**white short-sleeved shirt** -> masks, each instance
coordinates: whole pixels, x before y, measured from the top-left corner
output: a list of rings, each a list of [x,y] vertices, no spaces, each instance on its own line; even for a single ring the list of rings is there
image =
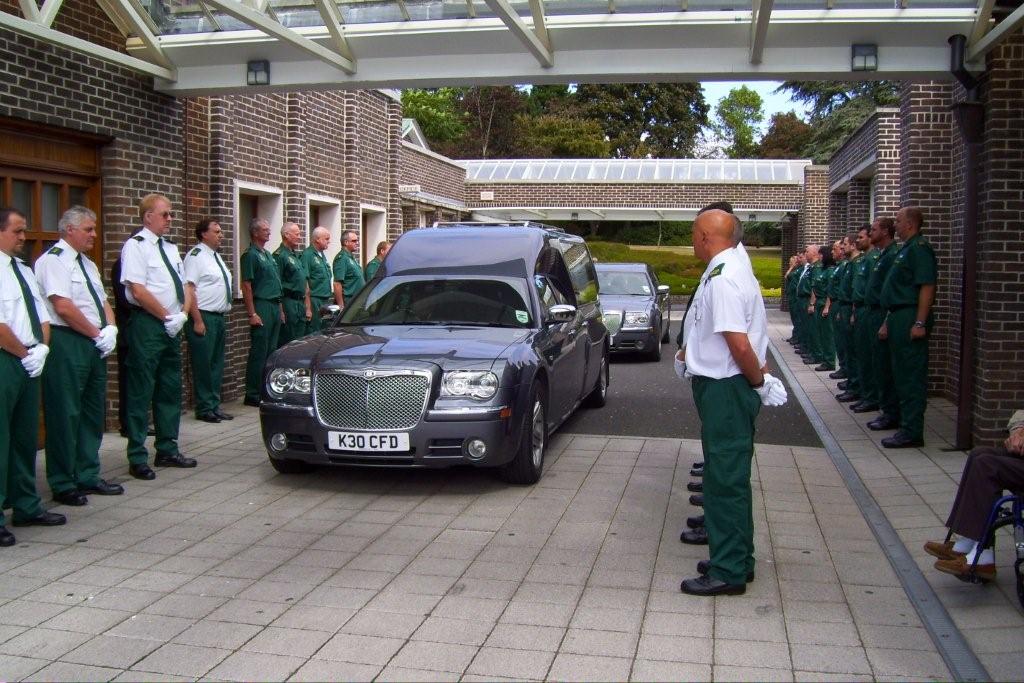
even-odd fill
[[[103,327],[97,305],[90,292],[86,280],[86,276],[91,282],[101,307],[107,298],[100,273],[94,263],[83,254],[82,262],[85,272],[78,262],[79,253],[66,242],[61,239],[57,244],[42,255],[35,264],[35,275],[46,302],[52,324],[62,326],[68,326],[67,322],[57,313],[49,297],[56,296],[68,299],[80,310],[87,320],[98,328]]]
[[[20,259],[11,257],[0,251],[0,323],[6,324],[23,345],[32,346],[43,341],[34,336],[28,311],[24,301],[23,291],[11,265],[13,261],[20,272],[32,294],[40,324],[51,322],[47,308],[32,270]]]
[[[200,310],[219,313],[227,313],[231,308],[231,275],[219,254],[204,243],[200,243],[189,251],[184,260],[185,282],[195,285],[198,306]],[[225,286],[225,274],[228,280]]]
[[[760,365],[765,365],[768,340],[765,309],[758,282],[754,276],[748,259],[733,247],[719,253],[709,263],[701,281],[700,290],[684,324],[689,323],[685,336],[685,360],[688,374],[719,379],[741,374],[741,370],[734,360],[722,332],[739,332],[747,334]]]
[[[171,315],[182,311],[183,305],[178,298],[173,279],[159,251],[161,247],[175,270],[183,288],[185,280],[183,265],[176,247],[165,239],[160,238],[146,228],[142,228],[136,235],[126,241],[121,251],[121,283],[126,286],[126,297],[131,304],[138,306],[139,302],[133,296],[126,284],[131,283],[143,285]]]

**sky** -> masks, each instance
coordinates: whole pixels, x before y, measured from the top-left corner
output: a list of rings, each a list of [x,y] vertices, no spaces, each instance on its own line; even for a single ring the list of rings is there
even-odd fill
[[[765,116],[761,126],[761,132],[766,131],[772,115],[781,112],[795,111],[804,119],[809,109],[801,103],[791,101],[786,93],[774,95],[774,91],[782,82],[768,81],[734,82],[722,81],[720,82],[702,82],[704,95],[712,114],[720,99],[728,95],[730,90],[744,85],[760,94],[764,102],[764,110]]]

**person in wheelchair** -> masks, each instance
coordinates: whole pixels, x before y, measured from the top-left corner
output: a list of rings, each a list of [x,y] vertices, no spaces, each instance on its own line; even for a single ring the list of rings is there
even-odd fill
[[[1009,435],[1002,447],[977,447],[969,453],[946,526],[959,537],[956,541],[928,541],[924,546],[925,551],[938,559],[934,565],[937,570],[970,581],[970,570],[976,554],[980,552],[975,573],[979,580],[994,580],[996,572],[992,547],[981,548],[989,516],[993,506],[1005,489],[1015,493],[1024,491],[1024,409],[1015,412],[1008,423]]]

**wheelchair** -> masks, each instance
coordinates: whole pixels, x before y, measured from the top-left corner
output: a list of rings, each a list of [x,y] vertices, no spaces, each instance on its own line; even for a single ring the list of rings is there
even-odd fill
[[[1024,492],[1015,492],[1003,496],[996,501],[990,511],[981,548],[994,547],[996,531],[1004,526],[1013,525],[1013,541],[1015,549],[1015,558],[1014,567],[1017,597],[1024,610],[1024,577],[1022,573],[1024,565]],[[968,575],[963,580],[972,583],[987,583],[986,579],[979,578],[975,572],[981,553],[976,553]],[[953,534],[951,530],[946,537],[947,542],[951,540]]]

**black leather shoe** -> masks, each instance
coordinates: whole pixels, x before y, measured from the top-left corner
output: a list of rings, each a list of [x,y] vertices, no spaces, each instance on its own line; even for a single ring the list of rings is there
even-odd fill
[[[884,414],[867,423],[868,428],[874,431],[881,431],[898,428],[899,424],[898,421],[890,416]]]
[[[703,477],[703,468],[696,468],[690,470],[690,475],[693,477]]]
[[[702,482],[689,482],[687,485],[687,490],[691,492],[698,493],[703,492],[703,487]]]
[[[704,461],[696,461],[691,464],[692,469],[702,469],[705,465]]]
[[[70,506],[85,506],[88,502],[87,496],[75,489],[70,489],[65,491],[60,492],[53,494],[53,500],[62,504]]]
[[[807,365],[814,365],[820,362],[818,360],[810,356],[803,356],[803,363]]]
[[[834,371],[827,376],[831,379],[835,379],[839,380],[846,379],[847,375],[845,371],[841,369]]]
[[[840,394],[836,395],[836,400],[840,402],[851,402],[856,401],[860,399],[859,395],[852,392],[847,391]]]
[[[705,525],[705,519],[704,515],[695,516],[687,517],[686,522],[687,527],[694,529],[706,526]]]
[[[9,547],[15,545],[16,539],[14,535],[4,526],[0,525],[0,547]]]
[[[745,594],[746,588],[746,584],[735,585],[726,583],[708,576],[700,576],[699,578],[687,579],[682,582],[680,588],[683,593],[698,596],[737,595]]]
[[[849,387],[849,381],[842,381],[838,383],[837,384],[837,388],[841,391],[846,391]]]
[[[883,447],[894,449],[905,448],[922,447],[925,443],[920,439],[913,439],[902,431],[897,431],[893,436],[882,439],[881,443]]]
[[[14,519],[12,524],[16,527],[35,526],[58,526],[66,524],[66,517],[61,514],[44,511],[34,517],[23,520]]]
[[[156,478],[156,474],[147,464],[143,463],[144,464],[130,464],[129,469],[129,474],[136,479],[145,480],[152,480]]]
[[[828,371],[830,372],[835,370],[834,366],[826,363],[823,363],[815,367],[815,371],[823,372]]]
[[[119,484],[111,484],[102,479],[98,479],[95,484],[88,486],[79,486],[78,491],[84,494],[95,494],[105,496],[122,495],[125,489]]]
[[[708,537],[706,527],[699,527],[692,530],[682,532],[680,536],[680,541],[685,544],[696,545],[708,545]]]
[[[710,560],[700,560],[697,565],[697,571],[702,576],[708,576],[711,566]],[[755,577],[755,571],[750,571],[746,576],[746,582],[749,583],[754,581]]]
[[[204,413],[202,414],[197,414],[196,417],[197,420],[209,423],[218,423],[222,420],[213,413]]]
[[[227,413],[222,411],[219,407],[213,411],[213,414],[221,420],[224,421],[229,421],[234,419],[233,415]]]
[[[691,505],[703,507],[704,503],[704,499],[703,494],[694,494],[689,497],[689,501]]]
[[[879,410],[879,406],[877,404],[865,401],[862,401],[851,406],[851,410],[855,413],[875,412]]]
[[[197,466],[197,460],[183,456],[180,454],[157,454],[154,460],[154,465],[157,467],[193,468]]]
[[[244,398],[243,404],[247,406],[258,407],[260,406],[260,401],[258,399]]]

